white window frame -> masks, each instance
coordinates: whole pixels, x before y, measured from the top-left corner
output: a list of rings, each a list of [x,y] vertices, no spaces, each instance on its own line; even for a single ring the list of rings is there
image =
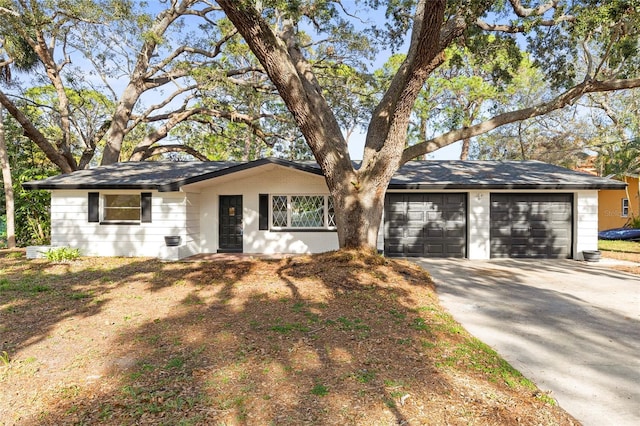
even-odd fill
[[[630,207],[628,198],[622,198],[621,209],[621,217],[628,217],[629,215],[629,207]]]
[[[296,193],[290,194],[269,194],[269,221],[270,229],[275,231],[286,230],[306,231],[323,230],[335,230],[338,228],[334,225],[330,225],[329,202],[330,195],[326,194],[310,193],[312,194]],[[292,226],[292,198],[295,197],[323,197],[323,220],[324,226],[318,227],[308,227]],[[276,197],[286,197],[287,211],[287,226],[278,226],[274,225],[273,204],[273,199]],[[335,224],[335,208],[334,206],[333,221]]]
[[[100,212],[101,222],[106,224],[111,223],[121,223],[140,224],[142,219],[142,197],[141,193],[108,193],[104,194],[101,194],[100,201]],[[126,196],[137,197],[139,202],[137,207],[107,207],[107,197],[112,197],[114,196]],[[107,208],[120,209],[128,209],[132,210],[137,209],[138,211],[138,219],[107,219]]]

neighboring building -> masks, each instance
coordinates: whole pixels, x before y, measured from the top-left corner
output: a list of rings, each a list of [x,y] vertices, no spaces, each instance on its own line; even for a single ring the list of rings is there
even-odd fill
[[[121,163],[23,184],[25,189],[51,189],[51,245],[76,247],[85,255],[114,256],[155,256],[165,259],[178,259],[200,253],[231,252],[258,253],[309,253],[338,249],[332,201],[319,165],[308,162],[294,162],[278,159],[262,159],[247,163],[215,162],[172,163],[162,162]],[[396,173],[388,188],[378,247],[388,256],[457,257],[475,259],[506,257],[582,258],[582,250],[597,250],[598,210],[598,191],[604,189],[624,189],[625,183],[592,176],[536,161],[410,161]],[[164,236],[181,237],[177,246],[166,246]]]
[[[599,192],[598,201],[598,231],[623,227],[629,220],[633,216],[640,217],[640,201],[639,176],[635,175],[627,175],[621,178],[627,185],[627,189],[613,189],[603,190]]]

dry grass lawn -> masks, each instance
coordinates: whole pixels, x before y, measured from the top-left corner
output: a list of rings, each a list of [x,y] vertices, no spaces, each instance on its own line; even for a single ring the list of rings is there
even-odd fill
[[[355,252],[341,252],[277,260],[241,259],[212,262],[162,263],[154,259],[86,258],[60,265],[43,260],[25,261],[23,251],[0,251],[0,423],[8,425],[114,424],[215,425],[392,425],[573,425],[577,422],[485,345],[473,338],[439,306],[429,275],[411,263]]]
[[[603,257],[633,262],[637,265],[617,265],[611,267],[624,272],[640,275],[640,242],[634,241],[613,241],[599,240],[599,250],[601,250]]]

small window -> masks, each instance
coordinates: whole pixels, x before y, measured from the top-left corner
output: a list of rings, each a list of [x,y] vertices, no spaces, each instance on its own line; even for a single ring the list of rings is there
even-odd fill
[[[141,196],[138,194],[117,194],[113,195],[109,194],[104,196],[104,201],[103,220],[108,222],[111,221],[122,221],[129,222],[134,221],[139,222],[141,218]]]
[[[271,224],[273,228],[320,229],[335,229],[335,214],[332,197],[324,195],[273,195],[271,198]]]
[[[629,213],[629,200],[625,198],[623,200],[622,198],[622,203],[621,216],[624,217],[628,217]]]

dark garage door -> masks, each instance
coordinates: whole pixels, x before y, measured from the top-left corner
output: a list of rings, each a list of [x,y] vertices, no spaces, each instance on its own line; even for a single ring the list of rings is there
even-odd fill
[[[384,248],[386,256],[429,257],[466,257],[466,193],[388,193],[385,200],[385,239]]]
[[[491,258],[507,257],[544,258],[566,258],[571,257],[572,238],[573,194],[492,194],[490,211],[491,219]]]

